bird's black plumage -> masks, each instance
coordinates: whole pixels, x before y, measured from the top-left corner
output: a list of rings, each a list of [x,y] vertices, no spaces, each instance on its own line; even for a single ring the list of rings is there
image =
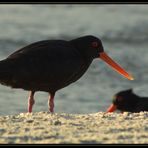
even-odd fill
[[[113,100],[113,104],[116,105],[117,109],[121,111],[133,112],[148,111],[148,97],[142,97],[135,94],[132,90],[133,89],[131,89],[127,90],[121,91],[114,96]]]
[[[60,89],[79,79],[85,72],[88,68],[92,61],[95,56],[99,56],[99,52],[91,46],[91,41],[97,41],[101,44],[100,40],[92,36],[88,36],[70,41],[58,40],[50,40],[40,41],[27,46],[15,52],[0,62],[0,83],[10,86],[14,88],[22,88],[26,90],[40,91],[55,92]],[[93,52],[94,49],[94,54],[88,54]]]

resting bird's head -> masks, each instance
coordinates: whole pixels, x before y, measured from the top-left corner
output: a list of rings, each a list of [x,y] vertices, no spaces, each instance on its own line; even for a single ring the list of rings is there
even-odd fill
[[[132,111],[139,100],[139,97],[135,94],[133,93],[132,89],[128,89],[128,90],[121,91],[114,95],[112,103],[107,110],[107,112],[114,112],[115,110],[126,111]]]

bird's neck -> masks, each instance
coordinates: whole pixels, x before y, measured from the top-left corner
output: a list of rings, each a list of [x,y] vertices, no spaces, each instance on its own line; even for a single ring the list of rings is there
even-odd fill
[[[91,63],[93,61],[94,57],[88,53],[86,47],[83,47],[81,44],[81,39],[80,41],[78,40],[74,40],[76,39],[70,41],[70,42],[74,48],[78,51],[81,56],[82,58],[83,56],[83,59],[89,63]],[[79,42],[80,42],[80,43],[79,44]],[[82,46],[79,46],[80,45]]]
[[[133,94],[132,93],[131,98],[133,98],[133,99],[132,103],[136,105],[137,103],[138,105],[138,103],[141,99],[141,97],[137,96],[139,95]]]

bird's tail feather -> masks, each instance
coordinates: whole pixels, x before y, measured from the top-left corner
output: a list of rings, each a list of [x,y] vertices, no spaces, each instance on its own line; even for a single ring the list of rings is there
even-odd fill
[[[11,79],[13,70],[12,72],[12,69],[11,62],[8,60],[4,60],[0,61],[0,83],[3,84],[7,85],[7,84]]]

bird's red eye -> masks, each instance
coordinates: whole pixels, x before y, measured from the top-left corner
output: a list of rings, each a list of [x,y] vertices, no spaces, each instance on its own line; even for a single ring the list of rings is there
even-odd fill
[[[98,46],[98,42],[92,42],[92,46],[93,48],[97,48]]]
[[[117,97],[118,101],[122,101],[123,99],[123,98],[119,96]]]

